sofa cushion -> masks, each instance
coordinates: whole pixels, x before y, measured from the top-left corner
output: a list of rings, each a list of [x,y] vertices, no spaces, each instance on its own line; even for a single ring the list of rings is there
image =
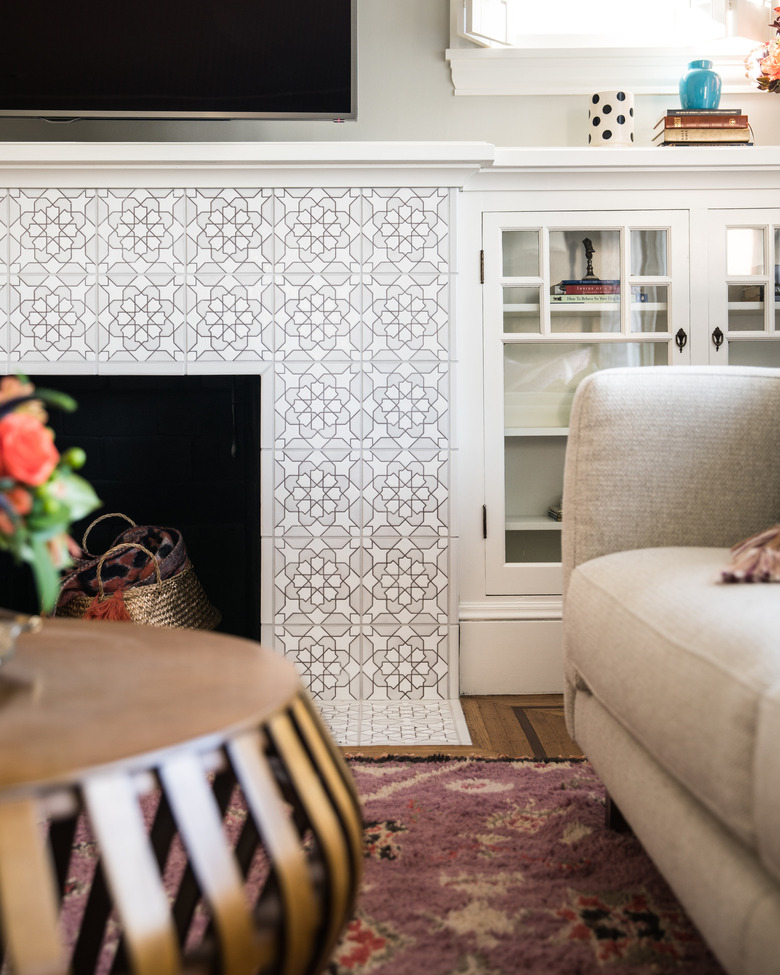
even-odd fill
[[[671,547],[626,551],[599,557],[578,566],[572,574],[564,608],[564,631],[569,665],[605,708],[624,725],[660,763],[745,842],[757,847],[757,825],[754,772],[757,765],[761,776],[780,782],[780,750],[775,736],[773,746],[763,747],[757,763],[756,751],[761,711],[776,715],[769,703],[780,685],[780,590],[774,585],[729,585],[718,582],[730,552],[720,548]],[[768,829],[768,816],[764,813],[759,828]],[[777,852],[780,865],[780,843],[773,837]]]

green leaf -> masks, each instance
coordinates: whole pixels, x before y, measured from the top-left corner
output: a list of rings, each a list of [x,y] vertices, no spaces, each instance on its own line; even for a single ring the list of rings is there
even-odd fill
[[[98,508],[102,503],[92,487],[84,478],[69,469],[62,469],[61,481],[65,488],[65,493],[61,498],[70,509],[71,521],[77,521]]]
[[[70,395],[57,391],[38,387],[31,398],[36,399],[40,399],[48,405],[57,407],[68,412],[74,412],[77,408],[77,403]]]
[[[34,577],[42,613],[50,613],[56,605],[60,582],[60,572],[52,563],[49,551],[44,540],[40,537],[33,537],[30,541],[33,556],[30,562]]]
[[[49,538],[62,532],[67,532],[72,522],[77,521],[99,507],[101,502],[89,483],[67,467],[60,467],[52,478],[35,491],[33,509],[27,518],[27,524],[30,531]]]

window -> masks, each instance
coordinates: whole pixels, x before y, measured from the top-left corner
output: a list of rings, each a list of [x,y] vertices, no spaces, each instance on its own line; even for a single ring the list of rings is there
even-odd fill
[[[655,0],[649,15],[647,5],[621,0],[553,0],[544,4],[534,0],[452,0],[453,42],[447,56],[451,64],[456,94],[542,94],[587,93],[622,86],[636,93],[677,93],[678,81],[688,59],[710,57],[722,77],[724,92],[748,92],[753,90],[745,77],[744,56],[760,40],[772,37],[773,0]],[[549,62],[559,59],[563,70],[549,71]]]

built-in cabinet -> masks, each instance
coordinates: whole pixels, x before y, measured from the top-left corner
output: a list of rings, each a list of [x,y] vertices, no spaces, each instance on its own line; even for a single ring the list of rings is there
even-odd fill
[[[485,504],[486,580],[488,594],[558,594],[561,590],[561,501],[564,458],[570,410],[575,389],[584,376],[608,367],[668,364],[686,348],[689,325],[688,274],[688,213],[632,212],[604,213],[490,212],[483,215],[486,466]]]
[[[780,366],[780,209],[736,209],[716,209],[709,212],[710,274],[714,313],[712,317],[708,360],[712,365],[725,361],[732,364]]]
[[[482,452],[481,485],[470,471],[468,485],[480,494],[481,512],[471,496],[462,506],[461,690],[466,693],[532,693],[561,690],[561,546],[563,473],[572,398],[581,379],[603,368],[691,364],[780,365],[780,153],[774,166],[756,169],[714,165],[714,156],[679,157],[679,166],[658,150],[654,157],[643,151],[641,168],[616,162],[620,151],[590,167],[587,157],[572,151],[583,166],[495,169],[465,193],[466,229],[479,243],[479,281],[464,283],[463,308],[480,317],[482,371],[466,397],[482,416],[481,445],[471,417],[468,426]],[[762,184],[777,207],[755,206],[760,195],[750,179]]]

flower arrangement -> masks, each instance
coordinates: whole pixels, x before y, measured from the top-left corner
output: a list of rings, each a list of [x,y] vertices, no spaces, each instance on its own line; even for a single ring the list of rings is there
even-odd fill
[[[770,26],[776,30],[776,37],[751,50],[745,61],[746,75],[760,90],[774,92],[780,91],[780,7],[774,7],[775,20]]]
[[[0,548],[9,551],[17,561],[28,563],[32,569],[42,613],[51,612],[56,603],[61,573],[80,552],[68,533],[71,524],[97,508],[101,504],[90,484],[74,472],[83,466],[86,456],[81,448],[71,448],[61,455],[54,444],[54,432],[47,426],[48,418],[44,403],[71,412],[77,404],[67,395],[50,390],[37,389],[23,376],[6,376],[0,382]]]

